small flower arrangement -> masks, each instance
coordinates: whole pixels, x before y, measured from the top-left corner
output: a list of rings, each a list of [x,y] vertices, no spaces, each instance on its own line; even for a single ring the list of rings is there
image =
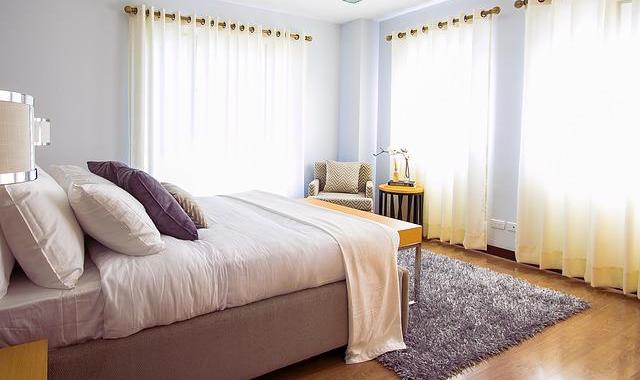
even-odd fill
[[[387,154],[394,159],[394,171],[391,179],[395,182],[400,181],[400,175],[398,171],[398,166],[395,157],[400,155],[404,157],[405,162],[405,166],[404,181],[410,181],[410,168],[409,164],[410,154],[406,148],[395,149],[397,148],[388,147],[387,149],[379,148],[378,152],[373,154],[374,158],[382,154]]]

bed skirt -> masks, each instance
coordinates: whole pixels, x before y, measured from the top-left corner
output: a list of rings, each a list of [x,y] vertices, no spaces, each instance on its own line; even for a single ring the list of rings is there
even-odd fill
[[[95,340],[49,351],[49,379],[187,379],[243,379],[252,378],[346,345],[348,338],[347,294],[345,281],[326,285],[264,300],[247,305],[203,315],[189,320],[147,329],[125,338]],[[408,271],[399,267],[399,277],[401,293],[403,333],[406,333],[408,314]]]

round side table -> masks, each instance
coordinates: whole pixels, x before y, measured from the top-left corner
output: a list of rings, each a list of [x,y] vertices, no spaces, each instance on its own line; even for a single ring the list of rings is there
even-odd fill
[[[397,219],[402,220],[421,225],[423,220],[423,208],[424,188],[421,186],[410,187],[398,186],[392,186],[385,184],[380,184],[379,189],[378,205],[380,215],[386,216]],[[405,196],[407,199],[407,204],[406,208],[402,207]],[[406,209],[406,217],[404,212]],[[397,198],[397,205],[395,201]]]

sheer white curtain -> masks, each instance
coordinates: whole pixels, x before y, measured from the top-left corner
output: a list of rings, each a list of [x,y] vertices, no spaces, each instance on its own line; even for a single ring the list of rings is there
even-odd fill
[[[638,168],[640,161],[640,95],[640,0],[627,1],[609,0],[554,0],[550,5],[531,0],[526,15],[526,54],[518,214],[517,259],[521,262],[538,264],[543,268],[561,269],[566,276],[582,277],[594,286],[610,286],[622,288],[626,292],[638,291],[640,263],[640,172]]]
[[[427,236],[455,244],[463,243],[466,248],[485,249],[487,242],[487,144],[489,128],[492,16],[482,17],[476,11],[472,22],[459,22],[455,24],[449,19],[447,28],[441,29],[431,24],[427,33],[409,33],[403,38],[392,38],[391,144],[395,147],[407,147],[412,155],[411,162],[417,182],[425,186],[425,228]]]
[[[303,163],[303,109],[305,62],[305,38],[295,41],[285,30],[265,36],[260,25],[232,28],[229,20],[225,29],[210,26],[212,19],[206,17],[205,24],[177,22],[165,18],[164,13],[158,18],[144,16],[147,9],[152,13],[158,9],[142,7],[130,21],[130,99],[131,165],[148,171],[161,180],[173,182],[196,194],[207,195],[258,189],[290,196],[301,196],[304,190]]]

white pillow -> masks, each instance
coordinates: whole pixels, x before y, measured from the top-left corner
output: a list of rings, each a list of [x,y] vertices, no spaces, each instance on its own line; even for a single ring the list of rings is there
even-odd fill
[[[106,179],[97,175],[96,175],[81,167],[70,165],[52,165],[49,169],[49,173],[68,194],[69,188],[72,184],[76,184],[80,185],[85,184],[114,184]]]
[[[14,264],[15,260],[6,242],[3,232],[0,229],[0,298],[4,297],[8,289],[10,278]]]
[[[44,171],[38,167],[38,179],[34,181],[0,187],[0,223],[10,250],[28,277],[37,285],[49,288],[68,289],[75,287],[78,279],[83,274],[84,258],[84,240],[82,231],[75,218],[64,190]]]
[[[146,212],[143,205],[124,190],[110,182],[106,184],[72,184],[68,191],[69,201],[84,231],[106,247],[123,254],[134,256],[144,256],[158,253],[163,250],[165,245],[158,230]]]

